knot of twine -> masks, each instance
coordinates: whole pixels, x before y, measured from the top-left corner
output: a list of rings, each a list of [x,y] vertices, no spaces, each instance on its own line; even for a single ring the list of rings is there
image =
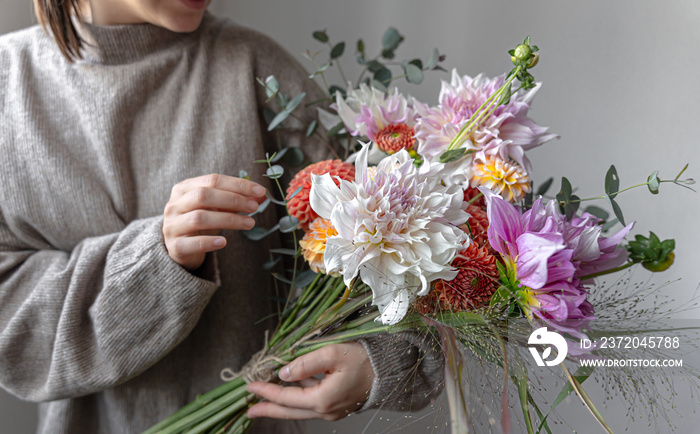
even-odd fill
[[[274,370],[279,366],[287,364],[287,362],[273,355],[267,355],[269,332],[265,330],[265,340],[263,349],[255,353],[251,359],[242,367],[240,371],[234,371],[229,368],[225,368],[221,371],[220,376],[223,381],[227,382],[239,377],[243,378],[247,384],[257,381],[268,382],[275,378]]]

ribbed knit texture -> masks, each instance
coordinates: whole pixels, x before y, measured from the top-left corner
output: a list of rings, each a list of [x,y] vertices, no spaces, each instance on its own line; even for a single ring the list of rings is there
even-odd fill
[[[89,42],[84,59],[71,65],[62,57],[51,37],[36,27],[0,37],[0,386],[23,399],[41,402],[39,433],[136,433],[159,421],[201,393],[220,385],[219,370],[224,367],[238,368],[262,346],[265,326],[255,322],[272,312],[270,276],[260,268],[275,237],[261,242],[251,242],[237,232],[227,231],[228,248],[208,256],[204,266],[193,275],[172,261],[165,250],[162,233],[162,213],[173,185],[188,178],[216,172],[235,176],[243,169],[265,186],[264,166],[252,163],[276,148],[260,123],[266,95],[254,79],[274,74],[291,96],[306,90],[310,102],[319,94],[305,72],[284,50],[259,33],[207,15],[201,27],[192,34],[176,34],[151,25],[100,27],[81,24],[81,32]],[[368,339],[373,365],[380,374],[366,408],[378,406],[391,392],[381,377],[399,378],[410,376],[403,355],[419,344],[395,338]],[[287,145],[301,146],[312,161],[325,157],[326,148],[292,128],[281,136]],[[254,432],[294,432],[294,422],[260,423]],[[428,353],[427,383],[432,389],[439,378],[440,359]],[[384,340],[393,342],[396,357],[378,356]],[[258,224],[268,228],[277,221],[273,211],[258,217]]]

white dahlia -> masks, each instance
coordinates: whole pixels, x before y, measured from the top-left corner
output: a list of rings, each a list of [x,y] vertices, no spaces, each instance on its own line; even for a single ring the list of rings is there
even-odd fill
[[[348,286],[357,275],[373,290],[373,302],[380,310],[382,324],[395,324],[405,316],[413,300],[428,293],[431,282],[437,279],[452,280],[458,272],[449,265],[468,240],[467,235],[456,226],[467,221],[468,215],[463,209],[463,192],[458,186],[444,187],[427,161],[418,169],[406,150],[402,150],[381,161],[371,177],[367,165],[368,145],[364,145],[357,158],[355,182],[340,180],[340,187],[328,174],[320,176],[312,175],[311,207],[322,217],[331,221],[339,234],[327,239],[324,261],[327,272],[339,272]]]

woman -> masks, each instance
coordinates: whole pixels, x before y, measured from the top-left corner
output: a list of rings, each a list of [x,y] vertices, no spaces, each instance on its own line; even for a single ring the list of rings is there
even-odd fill
[[[35,27],[0,38],[0,147],[0,355],[0,384],[19,398],[41,402],[39,432],[140,432],[218,383],[217,368],[239,367],[263,345],[263,326],[255,323],[272,312],[270,277],[259,268],[266,259],[270,242],[251,242],[239,233],[256,223],[244,214],[252,212],[264,197],[263,166],[252,164],[274,146],[261,123],[261,111],[268,103],[255,78],[275,75],[290,94],[318,92],[300,66],[282,49],[262,35],[205,13],[210,0],[94,0],[88,1],[35,0],[37,16],[48,32]],[[359,408],[402,408],[400,397],[410,392],[414,409],[426,404],[440,371],[440,358],[417,350],[407,337],[386,351],[387,338],[327,347],[301,358],[279,373],[283,380],[300,383],[295,388],[252,382],[250,390],[268,400],[251,408],[248,416],[287,419],[325,418],[334,421]],[[326,151],[322,144],[307,140],[302,147],[311,160],[321,159]],[[287,145],[300,145],[304,134],[289,126],[282,138]],[[292,424],[269,424],[269,432],[292,431]],[[229,176],[246,170],[258,183]],[[269,227],[276,219],[268,212],[257,223]],[[322,382],[311,378],[317,373],[327,373]]]

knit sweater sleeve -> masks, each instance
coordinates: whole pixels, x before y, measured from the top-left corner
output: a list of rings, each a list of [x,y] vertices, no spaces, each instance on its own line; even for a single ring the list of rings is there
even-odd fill
[[[375,373],[375,379],[368,399],[360,410],[379,409],[401,411],[416,411],[428,405],[442,390],[443,378],[443,357],[435,340],[428,336],[422,336],[416,333],[399,333],[391,335],[381,335],[360,340],[368,354]],[[306,71],[292,56],[267,37],[260,35],[260,47],[255,70],[261,79],[273,74],[280,82],[280,88],[292,97],[302,92],[306,93],[305,101],[319,101],[325,96],[314,81],[310,80]],[[285,146],[300,146],[311,162],[336,157],[342,153],[337,148],[333,152],[329,147],[328,140],[320,139],[317,135],[307,138],[304,133],[306,124],[317,118],[317,109],[311,108],[300,112],[295,119],[290,119],[282,133]],[[269,105],[263,87],[259,86],[258,96],[261,106]],[[325,137],[325,131],[321,131],[321,136]]]
[[[83,240],[71,252],[33,246],[19,238],[0,216],[0,384],[16,396],[30,401],[43,401],[84,395],[119,384],[147,369],[165,355],[191,331],[210,297],[218,286],[215,259],[211,255],[198,278],[171,260],[165,249],[161,231],[162,217],[135,220],[119,232]]]

